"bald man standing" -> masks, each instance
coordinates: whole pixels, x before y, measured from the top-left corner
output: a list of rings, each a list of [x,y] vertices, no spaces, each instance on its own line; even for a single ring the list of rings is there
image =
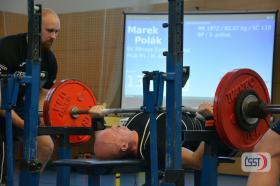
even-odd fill
[[[57,62],[54,54],[51,49],[53,43],[56,39],[60,30],[60,20],[57,14],[52,9],[43,9],[42,12],[41,39],[41,56],[42,60],[41,65],[41,83],[40,92],[39,109],[42,110],[42,105],[44,97],[48,89],[50,89],[55,81],[57,73]],[[25,73],[25,62],[27,58],[27,33],[19,33],[21,34],[11,35],[0,39],[0,73],[4,74]],[[15,108],[12,112],[13,130],[14,139],[22,139],[24,126],[24,103],[25,85],[21,83],[18,95],[17,103]],[[47,162],[52,154],[54,146],[53,142],[50,136],[37,136],[38,159],[44,166]],[[5,137],[5,119],[4,110],[0,110],[0,133],[2,140],[0,143],[0,183],[2,183],[4,179],[3,173],[4,171],[4,167],[3,162],[5,158],[5,149],[3,141]]]

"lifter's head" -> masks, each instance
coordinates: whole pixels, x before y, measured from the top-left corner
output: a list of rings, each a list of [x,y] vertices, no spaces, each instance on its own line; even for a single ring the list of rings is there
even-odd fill
[[[51,48],[53,42],[57,37],[60,30],[60,20],[58,16],[53,10],[46,8],[42,10],[42,23],[41,30],[42,38],[41,36],[42,46],[44,48]]]
[[[97,158],[100,159],[116,159],[121,158],[129,154],[134,154],[137,149],[137,142],[135,142],[136,135],[138,139],[138,134],[134,131],[129,130],[127,127],[120,126],[118,127],[112,127],[99,132],[98,133],[95,140],[94,147],[94,152]]]

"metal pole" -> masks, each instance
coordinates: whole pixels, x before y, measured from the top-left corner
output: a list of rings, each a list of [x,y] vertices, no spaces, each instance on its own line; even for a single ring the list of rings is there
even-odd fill
[[[5,109],[5,136],[6,150],[7,174],[7,185],[9,186],[13,186],[13,172],[14,168],[13,151],[13,137],[12,118],[11,112],[12,106],[12,98],[14,86],[14,78],[12,77],[8,77],[10,78],[1,79],[1,97],[2,99],[1,108]]]
[[[182,95],[182,85],[183,63],[183,15],[184,11],[183,0],[169,0],[168,19],[168,43],[167,64],[166,68],[167,74],[167,80],[166,103],[167,107],[166,130],[166,169],[181,169],[181,135]]]
[[[20,186],[32,185],[36,186],[39,185],[39,175],[40,165],[37,159],[37,133],[39,117],[38,116],[38,102],[39,98],[40,78],[40,60],[41,62],[40,53],[41,55],[40,49],[41,49],[40,45],[41,35],[40,36],[41,28],[41,6],[37,7],[35,11],[34,6],[34,0],[28,0],[28,47],[26,65],[26,75],[25,79],[26,83],[25,96],[25,104],[24,133],[23,159],[22,169],[20,175]]]
[[[6,151],[7,159],[7,185],[9,186],[13,186],[13,171],[14,167],[13,158],[13,142],[12,135],[13,137],[12,128],[12,121],[11,110],[6,110],[5,116],[6,120],[6,145],[7,153]]]

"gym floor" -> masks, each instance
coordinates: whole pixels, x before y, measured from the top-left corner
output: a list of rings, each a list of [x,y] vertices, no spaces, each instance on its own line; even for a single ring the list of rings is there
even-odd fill
[[[223,175],[219,175],[218,182],[218,186],[244,186],[246,185],[247,177],[245,176],[239,176]],[[40,180],[40,186],[55,186],[56,184],[56,170],[53,168],[47,168],[45,172],[41,175]],[[144,181],[144,174],[140,173],[135,177],[121,177],[121,186],[142,186]],[[86,186],[87,184],[87,177],[86,175],[82,175],[74,171],[71,173],[71,177],[70,186]],[[185,185],[190,186],[194,185],[194,180],[193,173],[191,172],[187,172],[185,178]],[[112,179],[107,176],[104,176],[101,181],[101,185],[108,186],[116,186],[120,184],[114,184],[112,183]],[[18,178],[19,172],[20,171],[16,170],[14,181],[15,181],[15,185],[18,185]]]

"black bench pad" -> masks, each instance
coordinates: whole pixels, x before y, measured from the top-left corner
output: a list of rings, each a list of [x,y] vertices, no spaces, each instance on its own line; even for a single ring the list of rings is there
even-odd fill
[[[57,160],[53,161],[53,164],[57,166],[67,166],[75,168],[78,172],[85,174],[100,175],[108,174],[121,173],[134,173],[144,171],[146,170],[146,165],[145,161],[136,159],[131,159],[111,160],[107,160],[87,159],[60,159],[62,160]]]

